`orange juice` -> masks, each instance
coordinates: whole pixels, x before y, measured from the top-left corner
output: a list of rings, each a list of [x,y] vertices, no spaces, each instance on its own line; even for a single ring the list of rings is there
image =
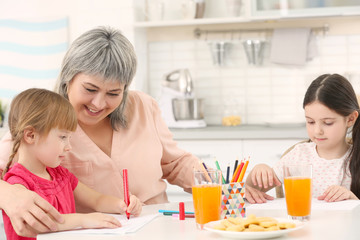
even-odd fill
[[[287,211],[290,216],[309,216],[311,211],[311,200],[312,196],[311,189],[311,178],[299,177],[288,177],[284,179],[285,192],[287,208]]]
[[[202,225],[211,221],[220,220],[221,204],[221,186],[212,184],[210,185],[197,185],[192,187],[192,191],[193,199],[195,214],[196,223]]]

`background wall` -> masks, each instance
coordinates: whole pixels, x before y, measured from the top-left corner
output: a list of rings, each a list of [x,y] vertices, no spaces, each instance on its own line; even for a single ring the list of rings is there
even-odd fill
[[[317,40],[319,55],[303,67],[287,67],[269,63],[269,51],[271,34],[256,33],[252,35],[244,35],[233,38],[229,35],[217,36],[211,38],[230,40],[232,44],[228,53],[226,65],[222,67],[213,65],[207,41],[203,38],[195,39],[193,32],[194,28],[198,26],[139,29],[133,27],[134,16],[141,16],[144,20],[144,8],[145,0],[106,0],[102,1],[88,0],[68,0],[58,1],[36,0],[0,0],[0,19],[13,19],[29,21],[36,19],[45,19],[68,18],[67,37],[68,45],[78,36],[85,31],[99,25],[109,25],[121,29],[124,33],[134,44],[138,55],[139,67],[132,87],[149,93],[157,99],[160,95],[161,81],[166,73],[177,68],[189,68],[195,82],[195,89],[197,96],[205,98],[205,117],[208,124],[220,124],[222,116],[225,110],[234,111],[241,115],[244,123],[256,124],[289,122],[289,123],[303,122],[303,115],[301,104],[304,92],[311,80],[320,74],[337,72],[348,77],[354,85],[355,89],[359,92],[360,37],[360,17],[326,18],[321,18],[311,21],[304,19],[280,22],[230,24],[224,25],[201,25],[201,29],[251,28],[276,27],[320,27],[325,23],[329,24],[330,30],[325,37],[318,33]],[[247,37],[260,37],[267,40],[264,62],[262,66],[252,66],[247,63],[246,57],[240,42]],[[15,88],[14,93],[29,87],[40,87],[51,88],[56,81],[56,77],[49,78],[47,84],[29,79],[12,86],[9,81],[13,76],[8,73],[1,72],[0,88]],[[226,11],[223,5],[218,6],[216,0],[207,0],[207,9],[205,16],[222,17]],[[165,19],[180,17],[180,13],[168,10]],[[177,6],[182,0],[166,2],[166,8]],[[56,55],[54,65],[59,67],[63,53]],[[9,100],[8,92],[0,92],[0,99]],[[2,52],[0,57],[2,65],[7,62],[7,56]],[[6,42],[4,36],[0,34],[0,43]],[[37,62],[38,68],[42,64]]]
[[[156,98],[161,97],[161,82],[165,74],[177,68],[189,68],[195,83],[195,89],[197,97],[205,98],[205,119],[208,124],[221,124],[221,119],[226,112],[235,112],[240,115],[244,124],[293,123],[304,123],[302,104],[304,94],[311,81],[321,74],[328,73],[338,73],[343,75],[351,81],[357,93],[360,94],[360,29],[356,26],[360,25],[360,17],[343,17],[341,18],[297,19],[285,21],[258,23],[249,23],[176,27],[170,28],[154,28],[147,31],[149,53],[148,58],[149,85],[147,91]],[[314,59],[308,62],[303,66],[289,66],[270,63],[270,49],[272,37],[272,31],[237,34],[222,34],[203,36],[199,39],[194,37],[194,29],[198,27],[203,30],[245,29],[262,29],[308,27],[320,27],[329,24],[329,31],[324,34],[320,31],[316,33],[316,43],[318,53]],[[259,66],[249,65],[241,42],[248,38],[252,39],[256,38],[266,40],[266,44],[263,64]],[[225,66],[214,66],[208,43],[216,39],[231,42]]]
[[[8,104],[12,97],[17,93],[29,87],[40,87],[52,89],[55,83],[60,67],[61,62],[68,45],[77,37],[84,32],[94,27],[102,25],[109,25],[113,27],[121,29],[126,36],[133,42],[134,38],[134,32],[132,24],[133,20],[133,4],[131,0],[105,0],[101,1],[89,0],[65,0],[59,1],[37,0],[0,0],[0,49],[1,53],[0,58],[0,99]],[[21,29],[21,36],[17,35],[20,31],[19,28],[10,29],[8,24],[3,24],[9,20],[15,20],[20,22],[23,26],[27,25],[33,26],[40,22],[52,21],[57,19],[66,19],[66,25],[60,36],[62,43],[66,43],[65,48],[55,54],[49,53],[49,57],[45,59],[38,54],[27,52],[18,53],[19,48],[24,48],[28,50],[34,50],[39,47],[41,38],[43,49],[54,47],[54,42],[46,42],[49,36],[54,36],[58,30],[53,29],[49,29],[45,32],[34,31],[29,28]],[[32,64],[26,65],[18,65],[17,71],[13,72],[9,71],[9,67],[13,67],[16,63],[16,58]],[[52,69],[52,74],[42,79],[35,77],[42,73],[46,73],[45,63],[51,66],[47,70]],[[4,48],[9,45],[9,41],[16,42],[18,49],[13,50]],[[19,78],[19,71],[24,72],[24,76]],[[38,70],[36,75],[33,70]]]
[[[355,89],[360,93],[360,83],[359,79],[360,67],[360,35],[331,35],[327,36],[318,36],[317,40],[319,55],[313,60],[301,67],[276,65],[269,62],[269,50],[270,42],[268,42],[265,52],[265,58],[262,66],[249,65],[244,51],[240,41],[232,41],[232,46],[229,52],[226,66],[221,67],[213,65],[212,59],[207,42],[202,40],[149,42],[149,93],[158,99],[161,95],[161,82],[165,73],[177,68],[189,68],[195,83],[194,87],[197,97],[205,98],[205,119],[208,124],[221,124],[221,118],[227,112],[234,112],[242,116],[243,123],[255,124],[278,123],[298,123],[304,121],[302,106],[303,96],[310,82],[323,73],[338,73],[347,77],[352,83]]]

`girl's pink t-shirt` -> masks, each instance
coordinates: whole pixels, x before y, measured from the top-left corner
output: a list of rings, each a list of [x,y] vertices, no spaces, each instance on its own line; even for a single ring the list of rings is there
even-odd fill
[[[64,167],[60,166],[53,168],[46,168],[52,179],[53,180],[49,180],[36,176],[20,164],[16,162],[13,167],[4,175],[4,180],[11,184],[20,184],[24,186],[28,189],[37,193],[46,200],[62,214],[75,213],[75,204],[73,192],[78,184],[78,179]],[[22,239],[20,240],[29,239],[36,239],[34,238],[27,238],[18,236],[13,228],[9,218],[3,210],[4,227],[8,240]]]
[[[284,156],[275,164],[273,168],[279,180],[283,182],[284,177],[283,172],[283,168],[285,164],[312,164],[312,196],[315,198],[322,195],[327,189],[329,187],[333,185],[337,185],[342,186],[350,190],[351,180],[351,175],[349,170],[348,165],[344,166],[344,162],[350,154],[351,147],[341,158],[328,160],[320,157],[317,152],[316,148],[316,144],[313,142],[297,144],[291,151]]]

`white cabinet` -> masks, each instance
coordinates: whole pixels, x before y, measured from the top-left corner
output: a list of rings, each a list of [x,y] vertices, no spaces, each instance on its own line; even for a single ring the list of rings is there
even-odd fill
[[[339,1],[339,0],[316,1],[298,0],[258,0],[253,2],[251,9],[251,15],[255,17],[265,17],[269,16],[274,17],[294,17],[325,16],[358,15],[360,10],[360,5],[358,0]]]
[[[133,27],[140,28],[164,27],[171,26],[201,25],[208,24],[245,23],[273,20],[281,20],[295,18],[309,18],[338,16],[360,15],[360,5],[358,0],[340,1],[336,0],[320,1],[292,0],[256,0],[251,1],[243,0],[241,6],[241,10],[239,16],[234,16],[228,6],[229,1],[210,0],[206,0],[205,14],[204,18],[194,19],[184,18],[181,13],[183,9],[181,3],[170,0],[146,0],[149,2],[162,2],[164,7],[165,15],[163,19],[150,21],[147,18],[147,5],[145,0],[142,4],[138,4],[136,10],[136,18]]]

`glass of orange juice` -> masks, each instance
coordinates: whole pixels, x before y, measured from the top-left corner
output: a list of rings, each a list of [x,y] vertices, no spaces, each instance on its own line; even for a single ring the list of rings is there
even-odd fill
[[[287,208],[288,216],[295,220],[306,221],[310,219],[311,210],[312,188],[312,165],[284,165],[284,178],[285,196]]]
[[[212,221],[220,220],[221,206],[221,171],[217,170],[207,170],[206,172],[204,168],[204,171],[198,170],[194,170],[194,184],[192,187],[192,191],[193,201],[195,213],[195,217],[197,228],[202,230],[205,224]]]

